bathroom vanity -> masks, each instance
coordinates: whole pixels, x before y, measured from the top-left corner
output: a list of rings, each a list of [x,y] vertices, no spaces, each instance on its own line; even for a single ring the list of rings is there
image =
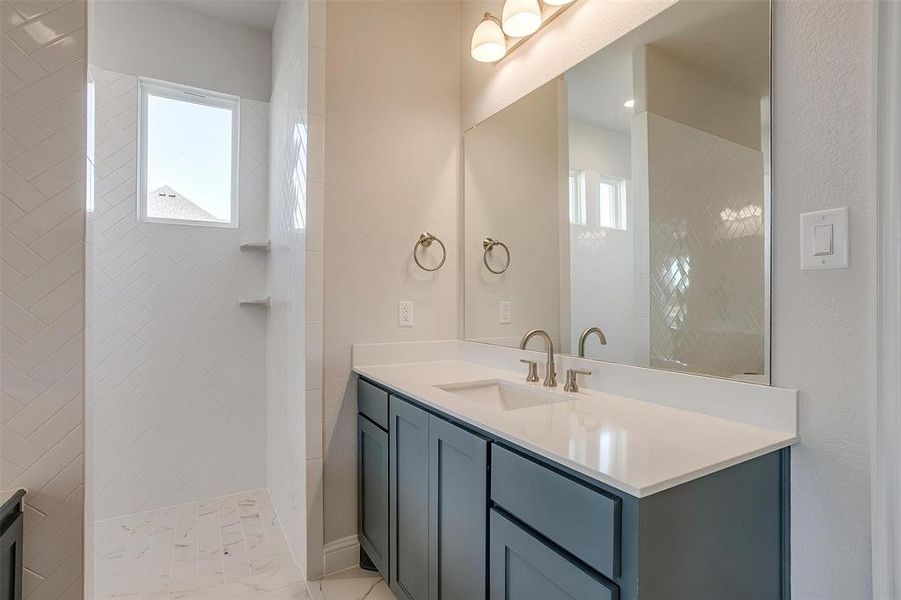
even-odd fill
[[[788,446],[796,440],[795,435],[589,390],[570,394],[521,381],[512,373],[459,360],[358,367],[359,536],[364,564],[369,559],[388,582],[397,599],[543,599],[556,598],[629,599],[782,599],[785,585]]]
[[[797,440],[797,395],[769,384],[770,54],[770,6],[767,0],[735,2],[678,2],[463,132],[463,177],[460,342],[415,347],[398,361],[390,344],[353,349],[358,382],[359,532],[363,563],[372,562],[400,600],[477,599],[766,600],[788,597],[788,447]]]
[[[0,491],[0,600],[22,600],[23,551],[23,520],[22,501],[26,491],[21,489],[13,491]]]

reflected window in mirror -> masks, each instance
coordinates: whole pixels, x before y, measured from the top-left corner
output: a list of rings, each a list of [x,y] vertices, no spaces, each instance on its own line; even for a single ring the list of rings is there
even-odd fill
[[[599,179],[599,225],[604,228],[615,229],[623,231],[627,231],[626,184],[625,180],[601,175]]]
[[[574,225],[585,225],[587,222],[587,211],[585,189],[585,176],[584,172],[577,170],[570,170],[569,179],[569,205],[570,223]]]

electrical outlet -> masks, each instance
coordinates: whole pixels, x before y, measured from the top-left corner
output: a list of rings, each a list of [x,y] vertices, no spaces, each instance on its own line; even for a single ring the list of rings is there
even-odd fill
[[[398,327],[413,327],[413,301],[398,301]]]
[[[498,320],[499,324],[512,324],[512,301],[500,301],[498,307]]]

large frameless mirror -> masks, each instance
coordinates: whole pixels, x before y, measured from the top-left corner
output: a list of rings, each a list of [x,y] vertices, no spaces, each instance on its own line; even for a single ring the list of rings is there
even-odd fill
[[[559,352],[602,360],[758,382],[769,383],[770,2],[757,0],[702,2],[684,0],[465,133],[464,268],[464,337],[476,341],[517,347],[524,333],[533,328],[546,329]]]

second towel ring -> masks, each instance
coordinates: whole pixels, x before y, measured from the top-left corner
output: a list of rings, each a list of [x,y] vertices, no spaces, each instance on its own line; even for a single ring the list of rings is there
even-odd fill
[[[487,237],[483,242],[484,253],[483,258],[483,262],[486,268],[493,274],[502,274],[507,270],[510,264],[511,257],[509,249],[503,242]],[[498,270],[493,269],[489,264],[488,259],[488,255],[497,245],[503,248],[506,254],[506,261],[504,266],[502,269]]]
[[[414,260],[420,268],[428,272],[433,272],[438,270],[445,264],[446,258],[446,248],[443,242],[434,235],[428,232],[425,232],[420,235],[414,246],[413,253]],[[421,245],[424,249],[430,247],[433,241],[437,242],[440,246],[442,251],[442,257],[438,265],[433,268],[428,268],[421,263],[416,253]]]

